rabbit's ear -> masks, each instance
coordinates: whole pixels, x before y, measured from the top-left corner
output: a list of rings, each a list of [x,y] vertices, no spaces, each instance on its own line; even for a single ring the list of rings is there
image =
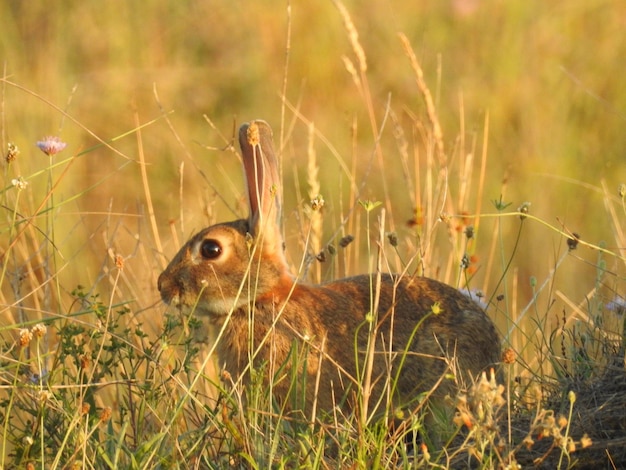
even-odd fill
[[[277,256],[284,261],[283,248],[284,244],[281,233],[281,190],[279,176],[278,162],[273,148],[272,133],[271,127],[265,121],[256,120],[242,125],[239,132],[239,137],[247,186],[250,211],[249,220],[249,226],[253,236],[258,239],[262,236],[263,251]]]

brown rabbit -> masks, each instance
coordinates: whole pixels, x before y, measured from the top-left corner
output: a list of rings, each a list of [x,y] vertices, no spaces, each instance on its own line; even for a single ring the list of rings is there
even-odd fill
[[[246,381],[251,367],[265,366],[266,380],[271,376],[274,396],[280,403],[300,396],[300,409],[312,412],[314,402],[318,409],[329,410],[338,403],[352,408],[364,382],[370,384],[372,407],[389,402],[395,407],[410,406],[420,393],[432,390],[437,397],[453,392],[456,383],[448,374],[459,372],[466,380],[495,365],[500,359],[500,339],[494,325],[478,305],[454,288],[431,279],[414,276],[365,274],[319,285],[311,285],[299,280],[291,273],[283,253],[284,245],[280,228],[281,202],[277,161],[273,149],[271,128],[266,122],[257,120],[243,125],[239,133],[250,208],[249,218],[215,225],[202,230],[185,244],[158,279],[158,288],[165,303],[187,308],[208,319],[215,326],[219,364],[234,377]]]

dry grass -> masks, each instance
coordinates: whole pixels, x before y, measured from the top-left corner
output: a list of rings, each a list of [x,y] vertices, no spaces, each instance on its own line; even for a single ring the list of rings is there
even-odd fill
[[[23,467],[43,461],[51,468],[114,462],[151,468],[160,462],[200,468],[213,458],[220,464],[324,467],[427,464],[425,452],[410,456],[399,444],[407,436],[370,428],[360,442],[340,415],[326,428],[305,431],[275,415],[264,391],[257,390],[259,407],[243,412],[238,394],[226,394],[202,343],[204,327],[193,319],[167,315],[155,289],[157,275],[189,234],[206,225],[244,214],[239,163],[233,144],[235,122],[260,117],[273,123],[285,184],[285,231],[291,263],[316,282],[362,272],[372,266],[373,250],[366,247],[385,233],[385,271],[417,271],[459,287],[477,289],[517,360],[506,368],[506,413],[500,408],[493,424],[463,430],[441,456],[430,448],[430,465],[450,465],[471,455],[482,468],[535,461],[546,468],[596,464],[624,466],[624,310],[626,263],[625,205],[622,136],[626,95],[615,69],[626,53],[621,35],[624,8],[615,1],[505,2],[486,0],[395,4],[370,0],[366,6],[327,2],[270,9],[256,4],[143,2],[141,10],[122,1],[57,10],[31,3],[2,3],[0,144],[8,156],[9,142],[20,147],[14,161],[3,163],[0,294],[0,387],[3,467]],[[381,201],[385,224],[366,232],[366,216],[358,201]],[[51,159],[34,146],[46,134],[60,135],[69,147]],[[537,439],[541,425],[564,437]],[[322,195],[324,211],[311,211],[310,200]],[[594,442],[587,450],[579,449],[584,434]],[[12,182],[20,178],[29,183],[23,190]],[[569,390],[577,395],[570,414]],[[575,453],[566,452],[570,441],[578,444]],[[423,425],[416,415],[411,429]]]

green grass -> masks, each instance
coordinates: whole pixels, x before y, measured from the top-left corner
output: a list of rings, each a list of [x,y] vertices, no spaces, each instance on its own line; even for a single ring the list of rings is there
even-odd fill
[[[305,467],[309,468],[454,466],[471,454],[483,469],[541,457],[543,441],[557,449],[544,461],[567,469],[585,456],[567,451],[588,433],[596,443],[624,437],[596,424],[587,430],[575,417],[592,409],[593,384],[619,383],[623,366],[624,311],[610,302],[625,297],[625,195],[617,190],[626,180],[624,127],[626,96],[619,69],[626,52],[621,36],[624,9],[618,1],[501,2],[485,0],[467,15],[453,1],[347,3],[344,14],[332,1],[286,4],[146,2],[87,2],[50,7],[31,2],[2,2],[0,141],[3,156],[12,142],[20,149],[14,161],[2,162],[0,246],[0,468]],[[240,165],[232,146],[237,124],[258,117],[273,124],[285,184],[285,230],[290,264],[316,282],[369,271],[376,266],[377,246],[382,246],[384,270],[420,272],[459,287],[478,289],[516,361],[504,367],[503,384],[476,385],[468,396],[490,410],[480,417],[464,408],[462,397],[451,397],[457,408],[456,422],[443,422],[451,442],[405,445],[430,417],[418,412],[398,430],[384,423],[365,426],[359,417],[331,415],[319,426],[294,421],[276,406],[260,381],[247,392],[249,406],[245,406],[241,388],[218,374],[202,322],[164,309],[156,289],[157,275],[190,234],[211,223],[246,214]],[[69,147],[50,159],[34,145],[46,135],[59,135]],[[606,454],[618,462],[625,457],[606,443]],[[312,210],[310,201],[322,194],[324,210]],[[581,235],[575,250],[569,246],[574,232]],[[29,184],[21,190],[12,182],[20,178]],[[364,201],[382,203],[367,211]]]

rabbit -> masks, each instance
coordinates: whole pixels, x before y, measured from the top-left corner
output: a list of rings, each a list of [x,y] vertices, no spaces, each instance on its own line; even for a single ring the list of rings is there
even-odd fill
[[[200,231],[183,246],[158,278],[158,289],[165,303],[187,309],[208,319],[217,335],[216,351],[220,367],[245,384],[250,380],[250,367],[263,370],[267,386],[272,379],[273,398],[281,404],[299,403],[302,412],[331,411],[336,405],[355,412],[364,377],[369,375],[372,404],[391,403],[394,410],[415,405],[422,394],[440,398],[455,393],[457,381],[449,379],[452,371],[469,380],[500,362],[500,338],[495,326],[478,304],[458,290],[435,280],[418,276],[386,274],[365,274],[316,285],[299,280],[291,271],[285,257],[280,223],[282,202],[277,159],[274,153],[271,128],[265,121],[255,120],[241,126],[239,133],[250,213],[248,218],[214,225]],[[377,304],[377,315],[370,314]],[[366,358],[368,349],[374,354]]]

